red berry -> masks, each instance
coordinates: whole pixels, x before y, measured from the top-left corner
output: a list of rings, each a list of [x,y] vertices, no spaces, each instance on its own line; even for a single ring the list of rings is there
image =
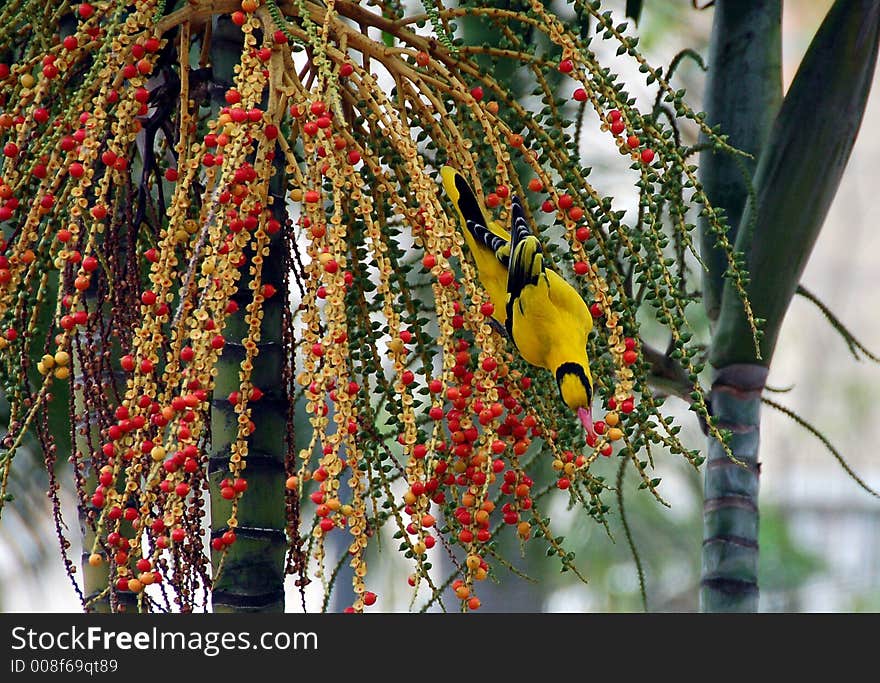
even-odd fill
[[[614,109],[609,111],[608,118],[610,122],[614,122],[620,120],[621,115],[620,110]]]
[[[629,148],[633,149],[638,147],[640,143],[640,139],[634,135],[630,135],[627,139],[627,144]]]
[[[620,120],[616,120],[611,124],[610,129],[613,135],[618,135],[624,131],[625,127],[624,123]]]
[[[585,227],[581,227],[576,230],[575,236],[576,234],[576,239],[580,242],[585,242],[590,239],[591,234],[589,228]]]
[[[572,72],[574,67],[573,62],[569,59],[564,59],[558,63],[558,70],[562,73],[566,74]]]
[[[573,95],[573,99],[579,102],[583,102],[587,100],[587,93],[583,88],[579,88],[574,91]]]
[[[649,148],[647,148],[641,151],[641,160],[647,164],[651,162],[654,158],[655,154],[653,150]]]
[[[470,93],[474,99],[478,102],[482,100],[484,95],[484,92],[481,86],[474,86],[470,91]]]
[[[363,599],[364,605],[369,606],[374,605],[377,599],[377,595],[369,590],[364,593]]]

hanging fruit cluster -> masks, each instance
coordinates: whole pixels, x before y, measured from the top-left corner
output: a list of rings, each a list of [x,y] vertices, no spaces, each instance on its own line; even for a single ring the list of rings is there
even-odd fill
[[[23,0],[0,12],[0,102],[0,228],[0,313],[3,386],[11,412],[0,461],[3,495],[15,453],[29,429],[41,444],[54,481],[57,452],[68,446],[86,534],[86,570],[81,582],[66,550],[56,484],[51,491],[66,564],[85,607],[197,610],[213,588],[215,606],[235,591],[223,569],[272,558],[280,545],[302,591],[311,582],[310,558],[329,594],[341,562],[353,566],[356,612],[378,600],[367,588],[366,551],[388,524],[414,569],[408,581],[436,602],[448,586],[466,611],[480,607],[478,584],[496,570],[494,538],[501,533],[546,544],[566,569],[581,573],[539,509],[541,498],[558,489],[602,524],[609,510],[601,495],[610,486],[590,469],[600,456],[618,455],[656,496],[650,445],[702,461],[682,446],[651,388],[651,359],[639,339],[638,311],[647,305],[672,335],[672,355],[686,381],[679,388],[703,417],[699,354],[685,319],[684,252],[692,247],[686,207],[695,203],[707,213],[730,260],[730,276],[741,289],[744,273],[725,239],[723,222],[706,201],[675,126],[692,124],[720,148],[726,148],[596,3],[574,3],[581,21],[591,20],[643,67],[668,107],[642,114],[581,38],[536,0],[515,11],[473,4],[429,13],[439,42],[402,15],[397,3],[381,3],[381,13],[350,0],[295,0],[280,7],[270,0],[87,2],[75,6]],[[551,257],[582,292],[597,323],[590,347],[598,398],[607,410],[587,437],[560,402],[554,378],[525,364],[491,321],[493,309],[465,252],[459,226],[439,195],[435,171],[445,162],[463,170],[504,224],[511,195],[521,195]],[[641,209],[633,225],[587,180],[577,141],[589,107],[632,165]],[[532,113],[479,60],[516,62],[533,75],[545,107]],[[505,41],[499,48],[462,46],[448,37],[453,17],[499,27]],[[346,534],[347,551],[332,572],[325,566],[328,535]],[[35,28],[46,3],[62,16],[53,31]],[[455,571],[439,578],[431,560],[444,549]],[[69,435],[49,429],[57,410],[68,412]],[[368,27],[381,29],[400,46],[392,49],[368,36]],[[526,33],[545,33],[551,52],[541,55]],[[537,491],[535,480],[550,471],[554,485]]]

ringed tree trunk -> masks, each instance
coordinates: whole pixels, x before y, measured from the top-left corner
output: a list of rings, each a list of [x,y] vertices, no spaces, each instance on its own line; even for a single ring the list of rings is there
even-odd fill
[[[729,220],[738,227],[729,239],[744,256],[750,279],[746,290],[756,318],[763,320],[758,349],[738,294],[730,282],[724,282],[716,320],[712,285],[707,285],[707,307],[714,324],[709,360],[715,371],[710,400],[718,425],[731,431],[730,451],[743,465],[734,464],[720,443],[710,441],[705,478],[703,559],[701,589],[701,609],[708,612],[727,611],[750,612],[758,609],[758,455],[761,397],[782,322],[836,191],[858,132],[872,82],[880,37],[880,4],[874,0],[836,0],[814,38],[762,146],[752,181],[754,196],[745,198],[727,183],[728,196],[719,185],[708,187],[710,199],[729,210]],[[735,80],[743,64],[724,45],[725,35],[738,34],[746,41],[742,49],[763,54],[764,83],[771,86],[778,78],[772,56],[761,49],[774,42],[778,26],[779,2],[749,3],[721,0],[717,1],[711,67],[714,71],[707,95],[710,120],[740,132],[763,130],[772,101],[756,106],[730,106],[717,80]],[[704,159],[704,178],[720,177],[718,154]],[[745,100],[761,92],[761,77],[737,93]],[[739,200],[744,207],[741,218],[730,212]],[[733,146],[742,146],[754,138],[730,139]],[[726,111],[732,120],[725,122],[721,113]],[[720,277],[715,263],[715,287]]]
[[[710,49],[705,109],[710,125],[720,125],[732,145],[752,155],[752,159],[736,158],[720,152],[705,155],[700,167],[701,180],[714,207],[724,210],[730,227],[726,238],[734,243],[748,196],[748,186],[782,100],[781,45],[782,0],[742,3],[735,0],[717,0]],[[703,611],[723,611],[729,607],[728,596],[736,595],[737,611],[757,611],[759,446],[761,395],[768,369],[757,363],[737,363],[715,371],[709,404],[721,427],[732,431],[730,449],[745,467],[734,462],[717,440],[709,438],[704,487],[704,543],[700,600]],[[725,254],[715,246],[717,237],[708,230],[708,220],[701,223],[701,251],[709,269],[703,273],[703,302],[710,321],[716,323],[720,311],[727,263]]]
[[[248,485],[237,510],[236,541],[222,553],[212,551],[214,574],[223,565],[211,591],[214,612],[283,612],[286,540],[285,465],[288,404],[283,383],[283,307],[289,304],[283,285],[285,263],[280,231],[270,241],[268,255],[263,258],[261,284],[274,286],[277,293],[264,301],[260,336],[251,381],[264,394],[258,402],[248,402],[252,409],[251,418],[256,428],[248,442],[247,467],[241,472]],[[209,465],[212,541],[227,532],[232,504],[220,495],[220,482],[229,476],[230,450],[238,435],[238,414],[227,396],[240,390],[239,370],[247,352],[242,342],[248,335],[247,308],[253,298],[250,276],[244,273],[234,299],[240,308],[228,320],[225,334],[227,343],[218,361],[211,415],[211,451]],[[214,81],[222,86],[214,89],[217,109],[225,105],[224,93],[233,83],[233,69],[241,54],[243,42],[241,30],[226,16],[213,18],[211,54]],[[282,164],[276,163],[270,190],[274,217],[283,225],[287,218]]]

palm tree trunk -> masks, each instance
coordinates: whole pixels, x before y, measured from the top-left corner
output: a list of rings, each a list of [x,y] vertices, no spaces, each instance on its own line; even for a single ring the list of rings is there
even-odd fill
[[[763,320],[760,338],[755,340],[751,321],[747,321],[741,299],[729,281],[724,284],[718,309],[707,308],[715,319],[709,359],[716,372],[711,399],[715,419],[732,432],[731,452],[745,467],[730,460],[721,444],[710,442],[705,484],[703,573],[701,603],[703,611],[753,611],[757,609],[758,455],[761,393],[786,312],[836,191],[860,126],[873,77],[880,40],[880,4],[875,0],[837,0],[829,11],[806,54],[762,146],[753,177],[754,194],[742,210],[734,248],[744,255],[750,279],[746,291],[756,319]],[[762,36],[754,33],[745,45],[762,45]],[[716,23],[724,13],[724,1],[716,5]],[[724,61],[716,65],[715,78],[723,77]],[[731,3],[740,7],[762,7],[763,3]],[[751,92],[738,93],[740,99],[749,100]]]
[[[257,428],[248,440],[247,468],[243,471],[248,487],[238,508],[235,544],[226,548],[221,571],[213,586],[212,603],[215,612],[284,612],[284,590],[286,535],[284,464],[285,460],[288,406],[283,383],[283,358],[282,309],[287,303],[287,293],[284,289],[284,245],[278,232],[271,241],[269,254],[263,260],[261,282],[275,286],[277,293],[262,304],[263,318],[251,382],[263,392],[263,397],[252,405],[252,420]],[[220,495],[219,483],[228,475],[230,448],[237,438],[238,416],[228,399],[229,393],[239,390],[240,363],[245,357],[245,348],[240,342],[247,336],[246,309],[253,295],[249,287],[251,278],[244,273],[235,299],[239,306],[238,312],[230,316],[225,332],[227,343],[218,362],[211,416],[211,452],[209,462],[212,540],[226,532],[232,504]],[[223,93],[233,84],[234,68],[240,58],[243,42],[241,30],[226,16],[213,18],[211,57],[214,81],[224,87],[215,89],[216,107],[224,106]],[[283,225],[287,219],[283,164],[276,163],[270,190],[274,217]],[[221,553],[213,551],[215,573],[221,561]]]
[[[713,204],[725,211],[729,227],[727,238],[734,243],[748,195],[748,185],[782,100],[781,47],[782,0],[765,0],[743,3],[732,0],[719,0],[715,3],[705,107],[710,125],[720,125],[732,145],[754,156],[744,161],[722,153],[704,154],[700,167],[701,180]],[[734,456],[744,467],[731,460],[722,444],[709,437],[704,484],[704,537],[700,602],[702,612],[731,611],[749,612],[757,610],[758,518],[760,395],[768,370],[759,364],[734,364],[717,370],[710,399],[713,414],[732,434],[730,447]],[[709,269],[703,274],[704,304],[709,320],[716,321],[720,311],[727,262],[723,252],[715,247],[717,236],[708,231],[708,221],[701,222],[702,253]]]
[[[760,433],[761,395],[768,371],[766,367],[754,364],[736,364],[716,372],[711,395],[712,411],[721,428],[732,431],[730,446],[732,454],[742,465],[733,461],[718,441],[710,439],[706,464],[703,511],[704,529],[703,559],[700,598],[701,611],[710,612],[755,612],[758,606],[758,495],[760,466],[758,460]]]

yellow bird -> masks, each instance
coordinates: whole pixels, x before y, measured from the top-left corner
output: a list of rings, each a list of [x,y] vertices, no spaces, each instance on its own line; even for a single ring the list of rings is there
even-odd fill
[[[444,189],[454,204],[465,227],[464,238],[475,259],[480,280],[494,305],[493,317],[505,328],[524,360],[533,365],[547,369],[554,373],[563,402],[577,414],[588,433],[593,433],[592,412],[593,382],[587,354],[587,339],[593,324],[588,307],[576,290],[556,272],[546,266],[540,242],[528,227],[520,199],[512,197],[511,233],[492,221],[463,176],[453,168],[445,166],[440,170]]]

